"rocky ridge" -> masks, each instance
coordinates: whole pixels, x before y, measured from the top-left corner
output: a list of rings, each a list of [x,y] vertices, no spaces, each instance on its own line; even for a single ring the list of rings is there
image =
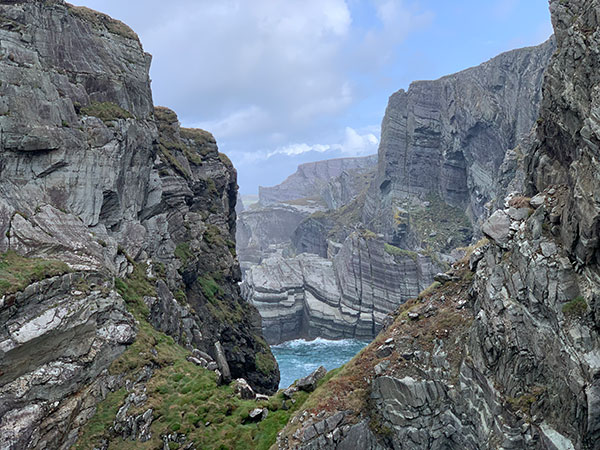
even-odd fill
[[[165,369],[194,349],[225,360],[234,378],[243,377],[257,390],[271,393],[278,384],[277,366],[261,334],[261,320],[256,310],[241,299],[237,284],[241,274],[235,256],[236,171],[226,157],[219,153],[211,133],[180,128],[176,114],[166,108],[154,109],[148,72],[151,60],[131,28],[105,15],[58,1],[13,1],[0,3],[0,221],[2,261],[0,275],[0,448],[68,448],[87,432],[84,425],[110,400],[118,397],[136,381],[151,384]],[[139,412],[139,427],[151,429],[155,440],[162,412],[147,413]],[[112,440],[122,427],[116,426],[105,437]]]
[[[356,195],[356,184],[360,175],[374,167],[377,163],[377,156],[372,155],[364,157],[340,158],[301,164],[295,173],[291,175],[283,182],[273,187],[259,187],[259,201],[263,206],[310,198],[323,198],[327,203],[329,209],[335,209],[348,202],[348,199]],[[334,181],[338,177],[343,177],[343,179]]]

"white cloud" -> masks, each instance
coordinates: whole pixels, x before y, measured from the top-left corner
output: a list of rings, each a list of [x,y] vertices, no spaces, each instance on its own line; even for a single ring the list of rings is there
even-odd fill
[[[310,152],[323,153],[330,153],[329,157],[340,156],[362,156],[376,153],[379,141],[375,134],[368,132],[361,134],[352,127],[346,127],[342,136],[338,142],[330,144],[319,144],[295,143],[282,146],[270,151],[242,152],[240,159],[243,164],[253,163],[266,160],[278,155],[283,155],[292,157],[302,155]],[[377,128],[373,126],[366,129],[372,129]]]
[[[363,65],[368,60],[374,69],[380,69],[382,65],[391,62],[397,47],[408,35],[431,24],[434,16],[430,10],[422,10],[416,3],[408,3],[402,0],[372,0],[376,8],[376,15],[381,23],[381,27],[372,29],[367,32],[361,46],[359,59]]]
[[[343,142],[339,145],[339,149],[343,154],[351,156],[361,156],[376,153],[379,142],[378,138],[374,134],[370,133],[361,135],[354,129],[348,126],[345,131],[345,136]]]

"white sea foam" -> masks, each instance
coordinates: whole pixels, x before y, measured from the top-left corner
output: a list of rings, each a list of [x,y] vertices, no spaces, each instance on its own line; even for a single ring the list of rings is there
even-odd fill
[[[322,365],[328,370],[336,368],[344,364],[348,361],[366,345],[366,342],[359,341],[354,339],[332,340],[319,338],[309,341],[302,339],[290,341],[271,347],[274,355],[278,361],[281,377],[280,387],[285,388],[299,378],[309,374]]]
[[[353,339],[330,340],[322,338],[317,338],[313,340],[299,339],[285,342],[270,347],[276,349],[285,348],[312,347],[347,347],[356,344],[357,340]]]

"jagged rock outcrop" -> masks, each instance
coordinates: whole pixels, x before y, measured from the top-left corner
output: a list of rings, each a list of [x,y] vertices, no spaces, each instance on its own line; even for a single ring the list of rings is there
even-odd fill
[[[596,177],[584,175],[597,170],[597,137],[593,136],[595,92],[599,81],[595,75],[598,58],[600,1],[549,1],[559,49],[551,61],[544,85],[544,100],[532,148],[524,148],[527,178],[534,197],[508,196],[505,205],[485,222],[482,228],[488,239],[449,272],[446,283],[398,309],[387,329],[353,362],[315,394],[320,403],[310,412],[299,413],[279,440],[279,448],[347,448],[349,437],[361,433],[368,449],[392,448],[547,449],[600,449],[600,323],[598,316],[599,269],[594,254],[599,231],[587,221],[595,219],[593,200],[599,186]],[[336,427],[324,426],[335,416]]]
[[[274,359],[262,338],[259,314],[239,296],[240,269],[234,256],[236,173],[228,159],[218,152],[214,138],[207,131],[180,129],[175,112],[153,106],[149,75],[150,55],[144,52],[136,35],[127,26],[104,15],[59,1],[0,1],[0,249],[3,253],[0,310],[0,448],[68,448],[76,441],[82,426],[94,415],[97,404],[113,391],[121,389],[131,374],[110,372],[109,367],[132,342],[136,345],[144,327],[166,332],[178,345],[215,354],[215,342],[219,341],[233,377],[244,377],[256,390],[269,392],[277,387],[278,373]],[[141,415],[139,427],[153,419]],[[148,360],[155,357],[148,347]]]
[[[244,296],[258,308],[263,321],[263,333],[269,343],[274,344],[293,339],[322,337],[332,339],[351,338],[372,339],[380,329],[386,315],[408,299],[414,297],[433,282],[433,277],[441,268],[428,256],[412,252],[406,252],[386,245],[379,237],[354,233],[345,242],[333,260],[329,260],[316,255],[304,253],[293,258],[271,257],[247,271],[242,289]]]
[[[339,207],[337,203],[352,195],[352,191],[360,184],[360,180],[355,178],[361,174],[370,170],[376,165],[378,158],[374,155],[364,157],[342,158],[307,163],[300,165],[295,173],[288,177],[285,181],[274,187],[259,187],[259,201],[263,206],[310,198],[320,198],[322,191],[326,190],[325,199],[331,207]],[[350,184],[345,184],[338,182],[330,185],[332,179],[343,176],[350,179]]]
[[[382,125],[377,175],[369,190],[362,221],[370,228],[384,234],[389,241],[407,247],[402,240],[407,231],[395,219],[399,211],[405,210],[410,214],[414,197],[422,199],[428,194],[437,196],[450,205],[463,208],[475,223],[487,215],[486,205],[497,197],[497,174],[508,150],[516,147],[520,140],[528,134],[538,116],[543,73],[554,48],[554,39],[539,46],[507,52],[479,66],[433,81],[420,81],[412,83],[408,91],[401,90],[391,96]]]

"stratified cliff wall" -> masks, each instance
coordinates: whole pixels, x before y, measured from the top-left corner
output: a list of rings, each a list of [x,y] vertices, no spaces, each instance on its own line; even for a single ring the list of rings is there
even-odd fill
[[[354,160],[335,160],[303,165],[282,184],[273,188],[261,188],[261,203],[293,199],[294,206],[274,205],[241,214],[238,249],[244,269],[263,274],[272,272],[272,263],[258,268],[265,255],[292,256],[299,253],[313,253],[325,259],[304,268],[334,265],[338,294],[352,319],[328,312],[330,325],[320,327],[323,336],[340,338],[347,336],[368,337],[378,332],[384,313],[391,311],[432,282],[435,272],[458,255],[454,250],[469,245],[480,232],[479,225],[507,193],[524,185],[525,179],[521,165],[524,148],[532,142],[531,129],[535,122],[540,104],[543,73],[555,46],[554,39],[541,45],[505,53],[479,66],[433,81],[414,82],[407,92],[400,91],[391,96],[383,123],[376,173],[364,169],[342,170],[341,162],[357,164]],[[263,316],[269,318],[263,322],[264,333],[274,342],[287,338],[318,336],[316,308],[301,307],[298,298],[308,297],[308,287],[295,282],[283,289],[274,272],[272,277],[255,276],[261,280],[260,287],[252,277],[246,277],[245,297],[257,305]],[[376,235],[381,251],[373,253],[362,251],[349,236],[358,230]],[[294,306],[284,302],[278,308],[275,295],[265,302],[261,292],[296,292]],[[409,259],[399,267],[392,258],[382,258],[384,243],[392,253],[413,255],[414,264]],[[327,209],[309,214],[307,205],[315,206],[319,199],[325,200]],[[434,263],[424,265],[414,255],[432,255]],[[322,292],[313,285],[311,295],[329,297],[329,287]],[[340,174],[325,186],[324,181],[335,172]],[[286,261],[293,265],[303,265],[298,261]],[[292,211],[296,213],[292,222],[289,218]],[[282,314],[278,323],[277,310]]]
[[[599,270],[596,252],[598,237],[595,201],[598,190],[598,137],[595,133],[597,109],[600,1],[594,0],[549,1],[558,47],[545,77],[540,118],[530,144],[523,146],[525,168],[520,170],[527,178],[530,197],[512,195],[483,223],[482,232],[487,237],[448,273],[446,282],[396,310],[388,328],[352,362],[314,394],[316,401],[308,412],[300,412],[279,440],[279,448],[352,448],[358,441],[360,448],[539,449],[600,449],[600,322],[598,314]]]
[[[259,313],[239,296],[240,269],[235,257],[235,231],[236,171],[226,157],[218,152],[214,137],[205,131],[181,129],[174,112],[153,106],[149,75],[150,58],[131,29],[105,15],[58,1],[2,1],[0,7],[0,249],[0,448],[69,448],[77,439],[83,426],[94,414],[98,403],[123,387],[128,377],[146,381],[167,363],[148,333],[164,332],[182,352],[198,349],[227,364],[232,377],[245,377],[254,388],[269,392],[278,386],[278,371],[274,360],[262,337]],[[137,355],[144,355],[145,367],[129,363],[115,368],[115,360],[133,344]],[[158,413],[143,416],[149,428]]]
[[[488,215],[498,196],[498,173],[507,151],[514,148],[530,131],[538,115],[543,74],[555,45],[553,39],[537,47],[525,48],[505,53],[479,66],[433,81],[420,81],[412,83],[408,91],[400,90],[391,96],[382,125],[377,175],[369,191],[362,220],[368,228],[384,234],[389,241],[409,248],[406,235],[411,231],[395,220],[399,211],[410,213],[427,194],[437,196],[450,205],[459,207],[467,212],[474,223]]]
[[[433,277],[441,268],[429,256],[412,252],[406,252],[387,246],[381,238],[371,234],[353,233],[345,241],[334,258],[328,259],[304,252],[294,258],[270,257],[247,271],[242,287],[243,295],[257,307],[263,320],[263,332],[268,342],[274,344],[300,338],[313,339],[319,337],[331,339],[355,338],[366,340],[373,339],[380,330],[387,314],[409,299],[414,297],[433,282]]]

